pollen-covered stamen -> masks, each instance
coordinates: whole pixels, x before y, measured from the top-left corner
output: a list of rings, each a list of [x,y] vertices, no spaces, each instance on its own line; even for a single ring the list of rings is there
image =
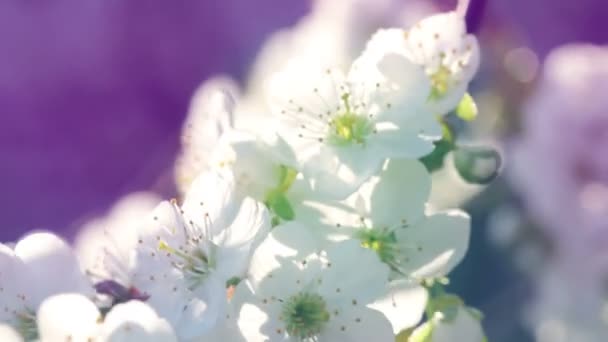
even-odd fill
[[[448,92],[451,87],[452,79],[452,73],[450,69],[442,65],[441,64],[437,70],[434,73],[430,75],[431,84],[432,88],[430,96],[431,99],[439,99],[443,97]]]
[[[367,138],[374,130],[373,125],[369,117],[360,115],[355,112],[357,108],[353,108],[350,104],[349,94],[345,94],[341,97],[344,104],[344,111],[334,116],[330,122],[330,129],[328,139],[331,143],[338,145],[344,145],[356,143],[361,145],[365,143]]]
[[[378,228],[368,228],[364,226],[356,236],[361,242],[361,246],[375,251],[381,260],[390,267],[392,271],[402,274],[404,274],[404,267],[410,260],[414,253],[419,253],[423,251],[422,246],[414,243],[397,239],[397,229],[406,229],[409,227],[404,219],[400,225]]]
[[[184,273],[189,282],[188,288],[192,290],[199,286],[204,281],[215,266],[215,261],[213,257],[213,253],[207,254],[199,246],[193,246],[193,248],[187,251],[171,247],[166,242],[161,240],[158,245],[159,250],[167,253],[168,256],[176,257],[177,261],[173,261],[172,265]]]
[[[397,241],[395,232],[393,230],[386,228],[373,228],[369,229],[364,229],[359,232],[357,237],[361,242],[362,247],[370,249],[376,252],[382,261],[392,266],[399,258],[399,247]]]
[[[318,294],[306,292],[301,292],[292,296],[283,302],[282,310],[280,319],[285,323],[285,331],[292,337],[301,340],[312,338],[318,335],[326,325],[330,318],[330,314],[326,306],[325,300]]]

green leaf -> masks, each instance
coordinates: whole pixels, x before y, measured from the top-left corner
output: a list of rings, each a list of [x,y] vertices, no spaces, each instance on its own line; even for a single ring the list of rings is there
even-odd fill
[[[497,176],[502,164],[502,158],[499,152],[495,149],[491,147],[481,146],[476,147],[459,147],[454,152],[454,166],[462,178],[469,183],[478,184],[488,184]]]
[[[469,93],[465,93],[465,94],[456,108],[456,112],[457,116],[463,120],[468,121],[472,121],[477,117],[478,113],[478,109],[476,103],[472,97]]]

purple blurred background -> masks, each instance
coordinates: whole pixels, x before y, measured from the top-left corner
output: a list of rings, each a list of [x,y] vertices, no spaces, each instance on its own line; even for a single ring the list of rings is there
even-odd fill
[[[85,1],[71,0],[29,1],[21,0],[1,0],[0,5],[0,192],[1,241],[11,240],[34,228],[52,229],[67,236],[84,220],[103,211],[122,195],[139,190],[151,189],[167,196],[173,195],[172,165],[179,143],[179,133],[192,92],[201,81],[214,74],[226,73],[239,78],[243,77],[263,39],[274,30],[293,23],[311,7],[309,1],[261,0],[254,1],[128,0]],[[469,26],[482,31],[489,40],[498,29],[515,37],[542,56],[552,47],[567,41],[580,40],[606,43],[608,31],[602,29],[608,14],[608,4],[601,0],[535,1],[509,0],[472,0]],[[442,5],[449,9],[456,1],[442,1]]]
[[[179,132],[193,91],[202,80],[218,72],[241,76],[266,35],[279,27],[293,23],[308,7],[307,2],[275,0],[248,1],[230,0],[216,1],[162,0],[96,1],[61,0],[42,1],[4,0],[0,2],[0,198],[0,241],[11,240],[34,228],[47,228],[68,235],[85,219],[105,209],[122,195],[138,190],[150,189],[168,196],[173,195],[172,163],[179,145]]]

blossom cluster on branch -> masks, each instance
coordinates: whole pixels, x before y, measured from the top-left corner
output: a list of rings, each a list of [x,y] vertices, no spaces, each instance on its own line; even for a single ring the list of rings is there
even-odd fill
[[[446,290],[449,273],[467,253],[471,219],[461,210],[433,212],[426,207],[431,187],[429,168],[424,161],[450,133],[444,118],[452,111],[469,120],[475,109],[467,88],[479,65],[479,49],[475,37],[467,33],[462,12],[449,12],[426,17],[408,29],[392,28],[377,31],[347,69],[328,65],[313,54],[294,55],[262,83],[267,106],[252,106],[246,93],[239,99],[237,86],[228,79],[209,80],[197,93],[184,131],[185,143],[176,167],[180,198],[166,202],[146,195],[132,195],[119,203],[108,217],[91,222],[83,230],[73,249],[52,233],[34,232],[15,244],[0,244],[0,341],[396,341],[484,341],[480,313]]]

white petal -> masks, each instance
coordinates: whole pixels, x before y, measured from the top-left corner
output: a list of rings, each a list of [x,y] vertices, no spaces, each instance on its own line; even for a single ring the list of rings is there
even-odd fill
[[[373,174],[378,171],[385,159],[383,155],[378,155],[374,149],[363,146],[343,146],[345,147],[323,148],[316,157],[311,159],[305,166],[304,173],[312,182],[312,189],[321,197],[335,199],[344,199],[353,193],[364,182]]]
[[[237,216],[232,223],[217,235],[213,242],[218,246],[216,250],[216,270],[221,277],[226,281],[233,277],[242,277],[248,269],[252,253],[268,234],[271,226],[269,214],[265,206],[258,202],[250,198],[245,198],[242,203]]]
[[[216,237],[214,242],[223,248],[245,250],[245,257],[249,258],[248,250],[257,246],[270,230],[270,221],[268,211],[264,205],[250,198],[246,198],[242,202],[237,215],[233,222],[227,227]]]
[[[188,302],[187,306],[184,310],[180,320],[176,327],[176,331],[180,338],[192,338],[212,330],[217,323],[219,319],[224,317],[227,299],[226,286],[226,282],[213,276],[211,276],[204,280],[203,284],[195,289],[193,293],[193,298]]]
[[[51,233],[35,233],[27,236],[19,241],[15,247],[15,255],[24,262],[24,273],[28,280],[31,292],[24,288],[22,291],[31,293],[31,302],[36,308],[42,300],[51,295],[66,292],[73,292],[91,295],[94,291],[81,270],[79,263],[70,247],[63,240]]]
[[[446,276],[462,259],[468,248],[470,229],[470,217],[464,212],[455,210],[432,215],[412,226],[396,230],[398,241],[411,245],[411,251],[407,256],[407,260],[403,263],[404,269],[411,273],[417,279]]]
[[[279,166],[281,163],[281,156],[275,156],[271,151],[271,147],[266,145],[260,141],[256,136],[238,131],[234,131],[223,136],[213,154],[212,159],[212,167],[220,172],[231,174],[237,184],[237,186],[242,194],[263,200],[266,193],[269,189],[276,187],[279,180]],[[283,152],[277,152],[278,155]],[[285,153],[289,154],[289,150]]]
[[[278,320],[279,310],[263,311],[258,307],[251,304],[245,304],[240,311],[238,322],[238,326],[246,341],[257,342],[268,341],[272,342],[289,341],[289,340],[283,330],[283,323]],[[274,307],[278,309],[280,307],[276,306]]]
[[[238,97],[238,86],[229,78],[216,78],[207,81],[198,88],[191,101],[189,112],[182,131],[183,146],[182,151],[176,163],[176,182],[181,193],[185,193],[190,185],[199,173],[208,169],[211,153],[222,135],[233,128],[233,119],[232,114],[234,103],[233,97]]]
[[[366,305],[387,292],[389,269],[387,265],[381,262],[377,255],[374,251],[361,247],[359,240],[348,240],[337,243],[327,249],[327,259],[331,263],[323,272],[322,277],[322,283],[319,287],[319,294],[332,303],[343,304],[349,304],[354,301],[362,305]]]
[[[99,327],[97,322],[100,318],[100,314],[94,303],[86,297],[79,294],[60,294],[45,299],[40,306],[37,313],[37,322],[38,330],[41,342],[50,342],[71,340],[74,341],[82,341],[95,340],[99,333]]]
[[[319,247],[319,242],[306,226],[294,221],[291,221],[278,226],[273,229],[271,233],[260,245],[253,254],[249,273],[252,281],[255,286],[272,271],[281,267],[283,260],[297,256],[303,259],[311,253],[318,251]]]
[[[22,342],[24,341],[22,337],[9,325],[5,324],[0,324],[0,341],[7,342]]]
[[[415,283],[405,280],[391,283],[388,294],[371,304],[370,307],[383,313],[391,323],[393,328],[393,332],[397,334],[403,330],[414,326],[420,321],[424,312],[428,298],[428,294],[427,290]]]
[[[224,177],[212,172],[205,172],[198,176],[191,186],[186,195],[182,208],[185,217],[194,222],[195,226],[201,228],[208,238],[212,238],[219,233],[232,222],[238,213],[239,203],[236,197],[234,180],[229,177]]]
[[[375,154],[384,156],[386,158],[401,158],[416,159],[427,155],[433,151],[436,146],[432,143],[437,140],[435,136],[428,135],[411,129],[402,129],[391,124],[378,129],[377,133],[369,139],[369,149],[374,151]],[[436,130],[431,126],[426,126],[426,128]],[[377,124],[377,127],[382,126]]]
[[[366,342],[370,341],[387,342],[392,342],[396,340],[390,323],[383,314],[375,310],[370,309],[364,306],[355,308],[349,308],[340,312],[337,316],[333,316],[320,337],[319,341],[326,342],[340,341],[349,342]]]
[[[393,101],[391,110],[394,112],[402,111],[401,115],[403,118],[421,115],[429,115],[432,113],[422,112],[422,113],[415,111],[426,102],[430,94],[430,81],[423,68],[413,62],[402,53],[385,53],[377,62],[377,67],[385,79],[385,82],[389,82],[391,88],[381,95],[389,98]],[[399,122],[406,122],[403,119]]]
[[[75,241],[75,251],[83,269],[98,280],[104,280],[113,279],[126,285],[130,285],[129,272],[132,252],[138,243],[138,227],[146,221],[142,220],[162,201],[157,195],[150,193],[135,193],[124,197],[115,205],[106,216],[92,220],[83,225]]]
[[[363,215],[372,219],[374,227],[392,227],[403,224],[403,220],[407,223],[416,222],[424,213],[424,207],[429,195],[431,187],[431,179],[425,167],[418,160],[402,160],[392,159],[386,165],[383,171],[377,176],[372,178],[361,187],[356,196],[364,209]]]
[[[177,341],[172,328],[166,320],[159,318],[155,311],[148,305],[140,301],[132,301],[114,306],[110,312],[104,317],[103,330],[105,340],[113,342],[141,341],[152,342]]]

